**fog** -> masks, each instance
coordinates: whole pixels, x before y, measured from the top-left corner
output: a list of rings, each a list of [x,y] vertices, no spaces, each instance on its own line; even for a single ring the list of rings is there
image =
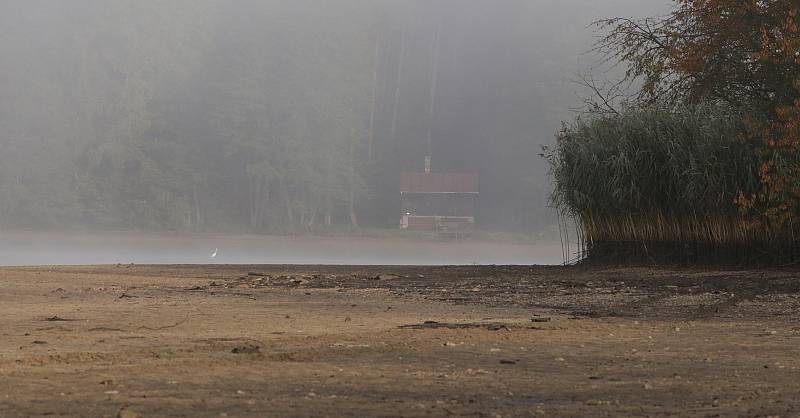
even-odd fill
[[[0,234],[0,266],[53,265],[142,264],[287,264],[338,265],[543,265],[561,264],[563,258],[560,245],[470,241],[452,242],[368,239],[362,238],[232,236],[213,234],[162,234],[118,233],[66,234],[25,232]]]
[[[551,252],[560,235],[547,200],[551,189],[540,147],[552,142],[562,121],[571,119],[583,93],[574,81],[579,73],[596,71],[598,77],[614,76],[598,69],[590,50],[598,32],[589,25],[600,17],[639,17],[667,12],[669,0],[112,0],[2,0],[0,10],[0,264],[189,263],[498,264],[559,263],[560,252]],[[397,230],[405,209],[398,186],[402,172],[423,172],[428,156],[432,173],[466,173],[478,175],[480,192],[469,215],[478,231],[511,233],[542,242],[536,245],[426,241],[311,238],[320,235],[362,235],[363,230]],[[226,247],[219,260],[209,260],[207,255],[216,247]]]

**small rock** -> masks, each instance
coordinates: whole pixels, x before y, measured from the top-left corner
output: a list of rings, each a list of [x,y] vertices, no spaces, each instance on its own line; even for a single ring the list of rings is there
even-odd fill
[[[534,316],[530,318],[530,321],[536,323],[543,323],[550,322],[552,318],[548,317],[542,317]]]
[[[504,330],[509,331],[508,327],[506,325],[500,324],[489,324],[491,325],[487,326],[487,329],[491,331],[497,331]]]
[[[244,344],[240,345],[237,345],[230,351],[234,354],[252,354],[261,353],[259,345],[249,344]]]
[[[142,415],[133,411],[129,409],[123,408],[118,412],[117,417],[118,418],[142,418]]]

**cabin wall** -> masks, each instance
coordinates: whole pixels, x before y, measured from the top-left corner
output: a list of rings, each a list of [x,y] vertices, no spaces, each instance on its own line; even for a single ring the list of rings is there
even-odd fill
[[[428,194],[404,194],[402,197],[402,213],[417,216],[442,216],[465,217],[475,217],[476,205],[476,196],[473,194],[453,194],[449,193],[443,194],[432,193]]]

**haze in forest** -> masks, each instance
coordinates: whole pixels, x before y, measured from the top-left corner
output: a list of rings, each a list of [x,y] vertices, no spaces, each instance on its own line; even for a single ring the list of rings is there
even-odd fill
[[[615,16],[641,17],[667,11],[668,0],[336,0],[235,0],[3,0],[0,7],[0,229],[42,229],[65,230],[77,229],[235,233],[312,233],[334,228],[397,228],[401,210],[398,185],[401,172],[423,172],[428,154],[433,172],[475,173],[481,181],[476,218],[480,229],[536,234],[553,229],[556,222],[547,203],[551,187],[546,162],[539,157],[541,146],[552,142],[562,120],[571,119],[581,89],[573,81],[578,73],[592,71],[594,58],[588,53],[598,33],[589,25],[596,19]]]

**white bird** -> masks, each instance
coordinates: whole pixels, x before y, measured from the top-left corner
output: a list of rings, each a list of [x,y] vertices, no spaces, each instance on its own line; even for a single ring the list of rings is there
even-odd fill
[[[218,248],[215,248],[214,252],[212,253],[210,257],[213,259],[217,257],[218,252]]]

